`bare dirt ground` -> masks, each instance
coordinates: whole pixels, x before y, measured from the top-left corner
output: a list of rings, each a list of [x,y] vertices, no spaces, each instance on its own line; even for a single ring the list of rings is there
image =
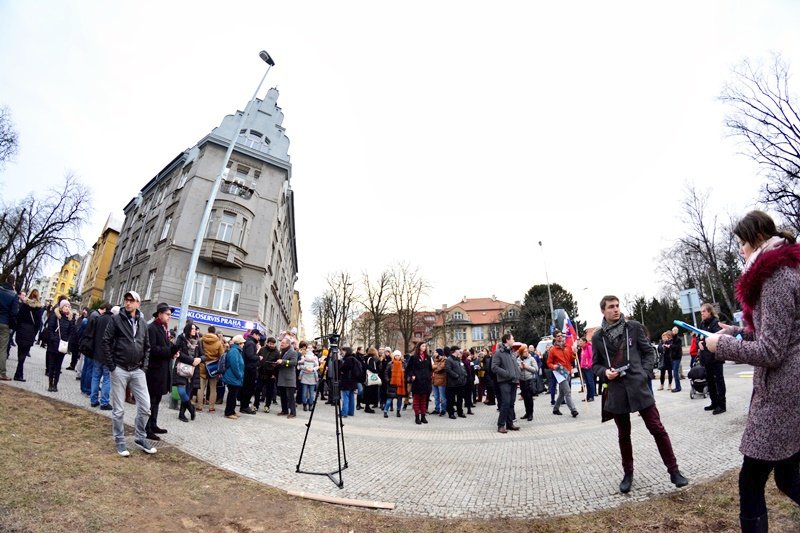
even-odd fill
[[[0,532],[169,531],[215,532],[341,531],[492,532],[557,532],[606,533],[615,531],[688,533],[738,531],[738,502],[735,471],[712,482],[693,486],[666,497],[604,511],[570,517],[522,520],[475,520],[445,521],[393,516],[391,512],[353,509],[291,497],[283,492],[209,465],[170,446],[162,446],[154,457],[132,448],[130,458],[121,458],[115,453],[108,420],[94,413],[0,384]],[[800,531],[800,509],[776,490],[771,480],[767,492],[771,531]]]

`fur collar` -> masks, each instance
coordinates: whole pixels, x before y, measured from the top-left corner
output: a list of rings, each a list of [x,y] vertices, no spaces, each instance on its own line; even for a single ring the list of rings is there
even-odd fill
[[[43,307],[43,303],[39,300],[34,300],[26,297],[23,303],[29,307],[34,309]]]
[[[784,267],[797,268],[800,264],[800,243],[782,246],[762,253],[745,273],[737,281],[735,289],[736,298],[742,304],[743,316],[746,328],[750,330],[754,329],[753,320],[753,310],[759,301],[763,284],[779,269]]]

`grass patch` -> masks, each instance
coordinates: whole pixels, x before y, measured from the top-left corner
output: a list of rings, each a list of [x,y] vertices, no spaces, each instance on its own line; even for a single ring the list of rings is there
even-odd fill
[[[663,497],[606,510],[571,517],[522,520],[441,520],[399,517],[390,513],[351,509],[290,497],[281,491],[211,466],[170,446],[161,447],[155,456],[146,456],[133,448],[128,459],[118,457],[114,450],[109,420],[97,414],[5,385],[0,385],[0,488],[0,531],[18,532],[183,531],[219,531],[241,533],[292,531],[356,531],[475,532],[607,533],[611,531],[688,533],[705,532],[738,532],[737,471]],[[800,531],[800,509],[778,491],[770,481],[767,492],[771,531]]]

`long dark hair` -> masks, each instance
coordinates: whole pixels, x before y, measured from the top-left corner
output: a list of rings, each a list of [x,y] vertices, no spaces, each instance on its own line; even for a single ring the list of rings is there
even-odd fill
[[[790,244],[796,243],[795,236],[785,230],[778,230],[773,220],[769,215],[762,211],[755,210],[750,212],[736,224],[733,230],[734,233],[740,240],[749,244],[755,248],[764,241],[774,236],[779,236],[783,238]]]

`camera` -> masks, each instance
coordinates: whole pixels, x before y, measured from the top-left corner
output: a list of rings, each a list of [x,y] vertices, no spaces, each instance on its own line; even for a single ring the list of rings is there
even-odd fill
[[[619,373],[618,377],[623,378],[621,377],[625,377],[630,367],[630,364],[627,364],[623,366],[615,369],[615,371]]]

